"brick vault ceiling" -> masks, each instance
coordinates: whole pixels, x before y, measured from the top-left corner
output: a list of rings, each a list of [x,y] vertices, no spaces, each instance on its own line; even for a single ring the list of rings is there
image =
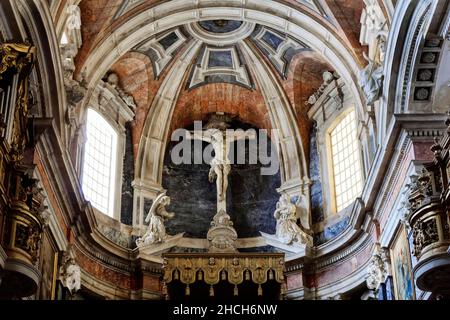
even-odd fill
[[[119,75],[121,85],[125,91],[133,96],[137,105],[134,132],[136,145],[153,100],[165,77],[176,61],[182,57],[188,42],[194,38],[203,42],[185,76],[172,119],[171,128],[186,126],[194,120],[203,119],[211,112],[221,111],[239,115],[243,121],[262,128],[271,128],[267,109],[264,102],[263,93],[255,82],[255,75],[249,66],[249,57],[243,53],[243,46],[251,48],[259,60],[266,64],[281,85],[287,98],[293,107],[306,149],[309,124],[306,118],[305,100],[321,85],[323,72],[336,69],[319,54],[300,41],[285,34],[281,28],[245,24],[237,19],[205,19],[198,23],[191,23],[173,28],[147,38],[143,37],[140,43],[122,54],[105,73],[114,72]],[[83,44],[76,59],[77,75],[81,74],[86,61],[104,39],[122,27],[139,13],[168,1],[146,0],[84,0],[80,2]],[[279,2],[308,15],[338,37],[351,53],[360,66],[363,48],[358,44],[359,22],[364,1],[336,0],[284,0]],[[201,30],[208,34],[237,40],[214,44],[214,39],[208,43],[207,37],[199,39],[194,30]],[[251,31],[242,36],[237,32],[245,27]],[[233,1],[238,8],[239,1]]]

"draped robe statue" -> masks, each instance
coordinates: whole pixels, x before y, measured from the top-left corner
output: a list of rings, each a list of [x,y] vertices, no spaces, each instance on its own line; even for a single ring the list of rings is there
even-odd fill
[[[364,93],[366,100],[367,105],[371,106],[380,98],[383,81],[384,72],[383,67],[380,63],[376,61],[371,59],[364,53],[364,57],[369,63],[364,69],[360,71],[359,76],[359,84]]]

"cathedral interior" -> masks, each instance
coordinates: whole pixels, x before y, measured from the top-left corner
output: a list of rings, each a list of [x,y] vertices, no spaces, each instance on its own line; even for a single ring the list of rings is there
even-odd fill
[[[0,0],[0,300],[169,300],[180,301],[228,299],[293,300],[447,300],[450,296],[450,0]]]

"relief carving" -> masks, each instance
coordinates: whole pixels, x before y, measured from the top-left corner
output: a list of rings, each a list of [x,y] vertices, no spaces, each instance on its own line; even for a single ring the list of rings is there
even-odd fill
[[[423,248],[431,244],[439,241],[439,235],[438,231],[436,218],[425,221],[419,221],[414,225],[413,232],[413,243],[414,247],[413,251],[413,255],[417,257],[421,255]]]

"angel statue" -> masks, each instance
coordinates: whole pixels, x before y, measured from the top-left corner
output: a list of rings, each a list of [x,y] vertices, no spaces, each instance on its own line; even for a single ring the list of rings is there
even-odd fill
[[[145,221],[149,223],[146,233],[140,238],[135,241],[138,247],[154,244],[161,243],[165,241],[167,237],[166,230],[164,224],[165,221],[174,217],[176,215],[172,212],[167,212],[165,207],[170,205],[170,197],[165,195],[165,193],[162,193],[155,199],[150,209]]]
[[[308,236],[300,227],[297,223],[297,206],[291,203],[290,198],[286,193],[283,193],[280,198],[276,206],[276,209],[274,213],[274,216],[277,221],[276,228],[276,236],[278,240],[285,244],[289,245],[296,244],[305,244],[309,245],[311,242]]]

